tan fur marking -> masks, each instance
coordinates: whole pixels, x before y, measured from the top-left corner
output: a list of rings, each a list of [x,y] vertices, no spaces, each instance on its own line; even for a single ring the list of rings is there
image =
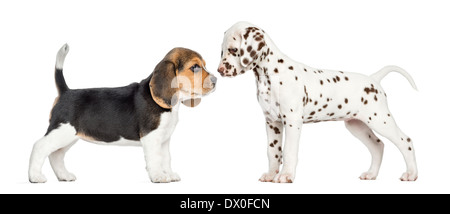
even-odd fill
[[[60,97],[58,95],[55,99],[50,112],[49,117],[49,122],[51,119],[52,115],[52,111],[54,107],[57,103],[58,102]]]
[[[204,88],[203,85],[213,85],[210,81],[209,75],[207,71],[203,68],[205,65],[204,60],[197,57],[194,57],[188,62],[183,66],[183,70],[178,72],[178,76],[181,81],[180,82],[180,89],[184,91],[189,91],[194,92],[200,94],[205,94],[209,92],[212,88],[213,87],[210,87]],[[195,64],[199,65],[202,69],[202,70],[201,74],[200,72],[195,73],[190,70],[191,67],[195,65]],[[189,83],[185,82],[183,81],[189,81]]]
[[[83,133],[78,132],[76,135],[83,140],[90,142],[92,142],[99,141],[94,138]]]

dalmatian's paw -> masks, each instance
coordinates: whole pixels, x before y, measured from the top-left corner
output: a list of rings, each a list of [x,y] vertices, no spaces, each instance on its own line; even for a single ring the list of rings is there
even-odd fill
[[[65,172],[67,173],[61,174],[59,175],[58,178],[59,181],[66,181],[71,182],[76,180],[76,176],[73,174],[69,172]]]
[[[41,173],[37,173],[35,174],[29,175],[29,181],[32,183],[45,183],[47,181],[46,177],[42,174]]]
[[[293,183],[295,176],[291,173],[278,173],[275,177],[273,181],[275,183]]]
[[[377,176],[377,174],[372,172],[364,172],[364,174],[363,172],[359,178],[362,180],[375,180]]]
[[[276,172],[272,173],[268,172],[270,173],[265,173],[260,177],[259,181],[262,182],[272,182],[274,179],[277,173]]]
[[[418,178],[417,173],[414,173],[407,172],[403,173],[400,179],[402,181],[414,181]]]

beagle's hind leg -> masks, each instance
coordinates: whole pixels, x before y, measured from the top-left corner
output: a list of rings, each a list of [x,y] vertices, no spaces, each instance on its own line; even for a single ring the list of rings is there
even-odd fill
[[[35,143],[33,147],[29,162],[29,172],[28,170],[29,181],[32,183],[44,183],[48,180],[46,178],[42,173],[42,167],[47,157],[54,152],[58,150],[66,147],[76,142],[79,139],[76,135],[76,131],[74,127],[68,124],[62,124],[57,128],[52,130],[46,135]],[[51,160],[52,166],[54,170],[58,171],[57,177],[60,169],[61,171],[61,163],[60,161],[64,155],[61,156],[62,149],[54,155]]]
[[[76,176],[68,171],[65,166],[64,159],[66,152],[74,145],[77,140],[74,140],[72,143],[55,151],[49,155],[49,161],[52,168],[59,181],[74,181],[76,180]]]

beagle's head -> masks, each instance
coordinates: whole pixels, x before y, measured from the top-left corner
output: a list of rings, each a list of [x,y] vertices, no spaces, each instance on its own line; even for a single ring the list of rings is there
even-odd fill
[[[245,73],[245,71],[253,69],[256,65],[256,61],[263,53],[266,46],[264,35],[264,31],[254,25],[247,22],[238,22],[225,32],[224,39],[222,44],[221,61],[218,70],[221,76],[232,77]]]
[[[187,106],[194,107],[200,103],[201,97],[206,95],[214,91],[217,80],[217,78],[206,70],[204,61],[200,54],[189,49],[183,48],[173,48],[154,69],[150,82],[150,90],[153,100],[160,106],[167,109],[170,109],[180,101]]]

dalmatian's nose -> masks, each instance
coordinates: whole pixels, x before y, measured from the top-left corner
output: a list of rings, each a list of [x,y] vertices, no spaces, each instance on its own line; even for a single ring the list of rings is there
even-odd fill
[[[223,76],[225,75],[224,71],[225,73],[225,67],[224,66],[220,66],[218,69],[218,71],[222,77]]]

